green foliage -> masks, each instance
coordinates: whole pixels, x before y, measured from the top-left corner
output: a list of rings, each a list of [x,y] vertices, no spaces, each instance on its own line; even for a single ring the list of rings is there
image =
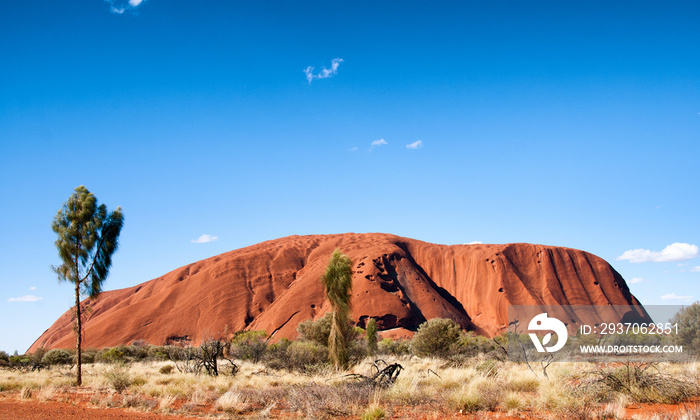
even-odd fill
[[[269,345],[266,353],[265,354],[264,363],[270,368],[279,370],[284,369],[290,369],[288,361],[287,351],[292,342],[292,341],[286,338],[282,338],[279,342]]]
[[[9,354],[4,351],[0,351],[0,361],[10,362],[9,361]]]
[[[53,349],[45,353],[42,359],[43,363],[51,365],[56,365],[73,364],[73,355],[69,352],[63,349]]]
[[[394,340],[390,338],[385,338],[378,343],[378,353],[384,355],[393,355],[397,356],[409,354],[411,350],[409,343],[405,340]]]
[[[377,420],[386,418],[386,413],[384,409],[376,404],[372,404],[364,411],[361,417],[361,420]]]
[[[125,361],[125,357],[124,352],[117,347],[113,347],[115,348],[110,348],[101,352],[99,352],[96,358],[98,360],[107,363],[117,363]]]
[[[674,344],[683,346],[683,350],[696,354],[700,353],[700,302],[695,302],[689,306],[681,309],[670,319],[670,324],[678,324],[678,334],[671,335]]]
[[[461,328],[457,323],[450,319],[434,318],[420,325],[416,333],[411,341],[411,349],[414,354],[418,356],[446,357],[450,352],[451,348],[458,342],[461,334]]]
[[[289,346],[286,351],[287,355],[288,363],[287,369],[303,372],[308,372],[320,369],[322,366],[327,364],[329,360],[329,355],[328,348],[312,342],[294,341]]]
[[[118,247],[118,239],[123,223],[123,216],[119,207],[113,212],[108,214],[105,204],[98,206],[96,197],[83,186],[78,186],[68,200],[58,212],[53,221],[52,228],[58,237],[55,243],[63,263],[54,269],[58,276],[60,281],[69,281],[83,288],[84,292],[91,297],[96,297],[102,291],[102,284],[106,278],[111,264],[111,257]]]
[[[454,363],[465,362],[471,358],[479,355],[496,356],[501,350],[494,341],[471,331],[467,332],[461,332],[458,341],[450,347],[449,352],[445,355]]]
[[[119,207],[109,214],[104,204],[98,206],[96,197],[83,186],[79,186],[59,210],[52,223],[52,229],[58,237],[55,243],[62,264],[53,268],[57,275],[59,282],[68,281],[74,285],[75,295],[75,309],[77,341],[76,345],[77,361],[77,386],[82,385],[82,355],[81,351],[82,329],[82,312],[80,304],[80,294],[86,294],[92,298],[97,297],[101,291],[112,263],[112,256],[118,247],[118,240],[123,224],[123,216]]]
[[[297,330],[299,333],[299,339],[302,341],[310,341],[327,347],[330,334],[332,317],[332,313],[328,312],[322,317],[315,321],[311,320],[304,321],[298,324]]]
[[[230,351],[231,357],[241,360],[248,360],[257,363],[262,359],[268,347],[266,339],[267,335],[265,331],[241,331],[236,333],[231,341]]]
[[[42,363],[42,360],[47,351],[45,348],[41,347],[38,347],[35,352],[29,355],[32,364],[36,365]]]
[[[85,363],[94,363],[98,352],[98,350],[94,349],[88,349],[82,352],[82,362]],[[77,359],[77,358],[74,353],[75,352],[71,352],[73,359],[74,364]]]
[[[349,336],[348,321],[350,313],[350,302],[352,287],[352,261],[337,248],[332,255],[322,281],[326,296],[333,309],[328,345],[331,361],[337,369],[345,369],[348,365],[349,359],[348,350]]]
[[[376,354],[378,350],[377,340],[378,336],[378,329],[376,321],[374,318],[370,318],[366,325],[366,329],[365,333],[367,341],[367,352],[370,357]]]

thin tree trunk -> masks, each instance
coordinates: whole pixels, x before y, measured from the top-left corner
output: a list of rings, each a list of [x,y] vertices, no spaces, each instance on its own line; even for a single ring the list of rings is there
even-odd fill
[[[82,335],[81,310],[80,307],[79,284],[78,282],[75,286],[76,312],[77,324],[77,339],[76,343],[77,351],[77,378],[76,382],[77,386],[82,386],[82,357],[81,353]]]

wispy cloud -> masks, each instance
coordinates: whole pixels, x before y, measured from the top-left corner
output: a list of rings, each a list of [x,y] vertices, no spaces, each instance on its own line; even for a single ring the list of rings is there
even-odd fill
[[[693,296],[676,295],[675,293],[667,293],[669,294],[662,295],[661,298],[662,300],[667,301],[669,300],[673,301],[688,302],[692,300]]]
[[[122,14],[127,11],[133,11],[142,4],[146,0],[103,0],[110,5],[110,12],[117,14]]]
[[[420,140],[418,140],[414,142],[406,145],[406,148],[409,149],[418,149],[422,147],[423,147],[423,142]]]
[[[375,147],[377,146],[386,145],[388,144],[383,138],[381,139],[376,140],[371,143],[371,146]]]
[[[314,74],[314,67],[312,66],[307,67],[304,71],[305,72],[308,83],[310,83],[315,79],[322,79],[329,78],[337,74],[338,68],[339,66],[344,60],[340,58],[336,58],[332,60],[330,69],[323,67],[321,71],[317,74]]]
[[[33,302],[38,301],[43,299],[43,297],[39,297],[32,295],[23,295],[23,296],[12,298],[7,299],[8,302]]]
[[[198,243],[198,244],[202,243],[206,243],[213,242],[218,240],[218,238],[219,237],[206,234],[204,234],[195,240],[191,240],[192,243]]]
[[[355,147],[350,148],[349,151],[353,152],[358,151],[359,148],[355,146]]]
[[[29,287],[29,290],[33,291],[37,290],[36,286],[33,286]]]
[[[689,260],[700,256],[698,246],[686,243],[674,243],[667,246],[661,251],[654,251],[643,249],[637,249],[625,251],[621,256],[617,257],[617,260],[628,260],[632,263],[653,262],[665,262]]]
[[[463,244],[466,245],[472,245],[483,244],[483,242],[481,241],[473,241],[471,242]]]
[[[630,285],[631,284],[636,284],[641,283],[645,281],[644,279],[639,277],[636,277],[629,280]]]
[[[692,268],[688,271],[695,272],[700,272],[700,266],[697,266]]]

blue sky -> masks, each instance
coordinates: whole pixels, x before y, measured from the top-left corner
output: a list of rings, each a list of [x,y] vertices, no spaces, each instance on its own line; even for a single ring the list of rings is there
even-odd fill
[[[196,260],[263,241],[294,234],[385,232],[443,244],[531,242],[583,249],[605,258],[627,279],[634,294],[646,304],[684,304],[700,299],[698,164],[700,121],[700,5],[694,2],[441,1],[304,1],[286,1],[41,0],[0,3],[0,151],[1,237],[0,350],[22,352],[72,304],[70,285],[58,284],[50,266],[58,263],[50,221],[77,185],[85,185],[110,208],[121,206],[127,219],[106,289],[133,286]]]

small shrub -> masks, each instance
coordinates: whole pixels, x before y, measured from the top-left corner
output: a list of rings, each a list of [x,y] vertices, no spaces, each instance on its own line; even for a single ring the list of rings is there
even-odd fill
[[[264,364],[270,368],[278,370],[285,369],[289,369],[289,362],[287,351],[292,342],[290,339],[282,338],[279,342],[269,345],[266,354],[265,352]]]
[[[366,329],[365,333],[367,341],[367,356],[373,356],[377,353],[378,349],[377,339],[378,337],[378,329],[376,321],[374,318],[370,318],[366,325]]]
[[[0,351],[0,361],[10,362],[9,361],[9,355],[8,353],[4,351]]]
[[[384,419],[386,415],[385,410],[380,406],[375,404],[371,404],[363,413],[360,420],[375,420]]]
[[[218,410],[239,414],[249,410],[251,407],[251,405],[241,393],[235,390],[230,390],[220,396],[215,402],[214,407]]]
[[[263,358],[268,346],[266,339],[267,335],[265,331],[241,331],[236,334],[231,341],[230,354],[232,357],[240,360],[248,360],[257,363]]]
[[[160,361],[169,359],[168,350],[167,346],[149,346],[147,352],[149,359],[154,360]]]
[[[159,370],[160,373],[166,375],[171,374],[174,368],[173,365],[163,365]]]
[[[327,347],[330,333],[332,317],[332,313],[328,312],[322,317],[315,321],[311,320],[304,321],[298,324],[297,330],[299,333],[299,341],[309,341]]]
[[[506,394],[503,400],[503,407],[507,410],[519,410],[517,411],[524,410],[527,406],[527,402],[523,396],[518,393],[514,392],[509,392],[511,393]]]
[[[131,384],[131,379],[128,368],[122,363],[117,363],[108,369],[104,374],[105,377],[110,384],[114,390],[120,393],[127,389]]]
[[[389,338],[385,338],[378,343],[378,353],[382,355],[392,355],[397,356],[406,355],[410,353],[410,346],[408,342],[404,340],[393,340]]]
[[[88,349],[82,352],[82,363],[84,363],[91,364],[95,362],[97,355],[98,351],[95,349]],[[76,359],[75,355],[72,355],[74,364],[76,360]]]
[[[475,370],[481,375],[485,377],[489,377],[489,378],[497,376],[500,369],[500,366],[498,362],[492,359],[488,359],[479,363],[475,366]]]
[[[328,363],[329,357],[327,347],[318,344],[313,342],[296,341],[291,343],[287,350],[288,365],[286,369],[307,372],[317,370]]]
[[[535,392],[539,389],[540,383],[538,379],[534,377],[527,377],[523,378],[518,378],[514,379],[509,382],[508,387],[511,391],[518,392]]]
[[[73,364],[73,355],[67,351],[62,349],[51,349],[43,356],[42,361],[43,363],[51,365],[58,365]]]
[[[110,348],[99,353],[98,352],[97,359],[106,363],[116,363],[125,361],[125,356],[123,351],[116,347]]]
[[[413,353],[418,356],[422,356],[445,357],[449,355],[451,347],[457,343],[460,337],[461,329],[457,323],[450,319],[434,318],[420,325],[416,333],[411,341],[411,349]]]

